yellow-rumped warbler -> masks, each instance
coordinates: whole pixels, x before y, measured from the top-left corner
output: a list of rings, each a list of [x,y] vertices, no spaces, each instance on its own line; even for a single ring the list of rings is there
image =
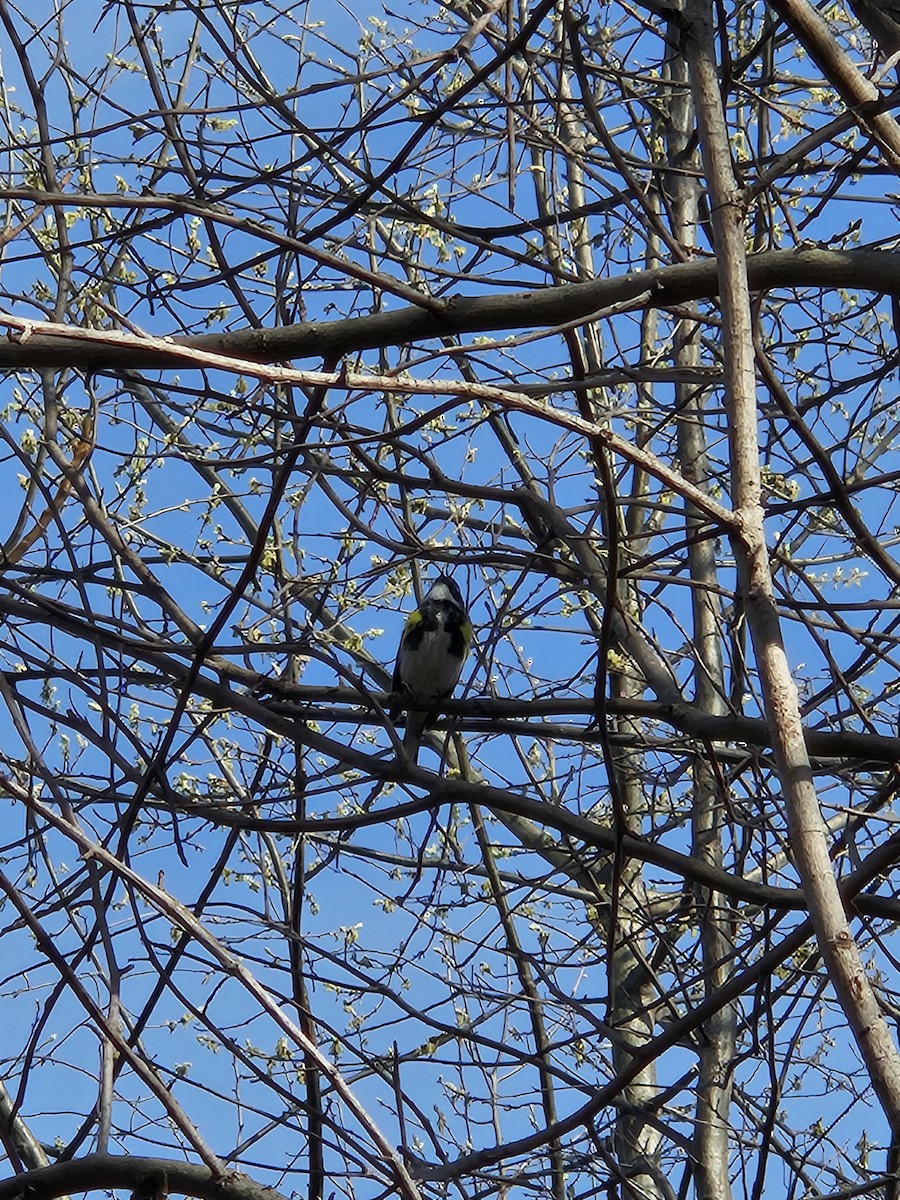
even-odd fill
[[[422,704],[436,703],[449,697],[459,678],[472,641],[472,626],[458,585],[448,575],[439,575],[417,609],[408,616],[399,646],[393,679],[394,695]],[[428,711],[407,711],[404,748],[411,761],[416,763],[423,730],[435,714]],[[392,719],[396,719],[403,707],[402,698],[400,704],[395,700],[390,713]]]

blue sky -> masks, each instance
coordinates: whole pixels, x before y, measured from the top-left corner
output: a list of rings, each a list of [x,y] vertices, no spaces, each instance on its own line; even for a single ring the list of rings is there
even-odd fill
[[[87,95],[76,138],[64,77],[46,58],[51,26],[27,45],[47,101],[63,189],[121,193],[110,224],[72,198],[73,271],[66,322],[128,323],[155,335],[351,317],[401,304],[393,294],[316,258],[319,251],[438,296],[538,289],[584,273],[563,221],[556,266],[535,216],[542,177],[555,212],[569,201],[551,61],[530,82],[547,93],[513,105],[513,131],[490,122],[521,82],[502,71],[431,130],[421,114],[465,63],[448,60],[438,86],[427,77],[429,58],[459,40],[429,4],[371,22],[335,4],[234,10],[275,96],[249,91],[250,57],[235,53],[215,12],[160,6],[154,13],[170,82],[181,79],[189,38],[200,30],[179,119],[197,178],[224,216],[210,223],[172,210],[189,188],[175,162],[155,172],[166,131],[118,4],[102,12],[75,0],[62,10],[74,89]],[[18,691],[45,767],[32,760],[4,715],[5,769],[49,804],[68,796],[86,830],[111,846],[180,690],[141,676],[153,647],[186,664],[191,652],[178,612],[207,627],[230,596],[292,434],[285,396],[222,373],[185,370],[141,378],[62,376],[63,426],[95,403],[100,422],[87,480],[109,523],[147,562],[164,598],[115,559],[101,531],[73,501],[4,581],[9,603],[65,602],[86,622],[77,636],[49,615],[7,613],[0,653]],[[299,683],[330,687],[355,672],[374,688],[391,665],[411,596],[411,559],[426,578],[449,564],[469,599],[479,640],[462,680],[469,695],[590,698],[598,636],[589,619],[597,598],[566,586],[534,549],[513,494],[523,481],[482,409],[464,403],[422,426],[429,401],[337,388],[305,440],[262,566],[227,620],[216,649],[234,665],[276,678],[295,654]],[[310,838],[303,932],[322,1044],[395,1145],[403,1138],[388,1057],[398,1045],[400,1084],[421,1109],[405,1111],[407,1140],[429,1161],[525,1135],[541,1120],[528,1014],[497,913],[488,905],[469,811],[464,806],[358,831],[338,850],[336,835]],[[181,722],[168,777],[183,806],[175,817],[158,798],[143,807],[127,848],[131,866],[191,907],[217,871],[204,920],[290,1009],[281,872],[291,870],[291,834],[245,830],[220,868],[229,826],[189,813],[191,797],[252,809],[270,820],[293,817],[293,747],[250,718],[210,711],[198,698]],[[789,652],[811,725],[896,731],[893,589],[833,517],[821,471],[761,390],[761,438],[770,486],[767,520]],[[144,1049],[219,1153],[288,1192],[305,1189],[300,1061],[237,985],[194,949],[182,961],[142,1035]],[[765,336],[793,399],[843,475],[860,470],[855,502],[889,551],[896,537],[895,485],[872,477],[897,470],[891,307],[864,294],[784,292],[767,297]],[[563,1114],[580,1106],[609,1076],[605,950],[583,893],[491,821],[514,921],[538,977]],[[740,1079],[751,1127],[775,1088],[752,1032],[761,1025],[785,1065],[778,1106],[823,1185],[865,1128],[877,1144],[882,1120],[861,1084],[843,1018],[799,960],[767,1027],[756,991],[743,996]],[[21,1111],[48,1142],[72,1138],[96,1094],[97,1041],[68,994],[52,998],[56,975],[9,915],[4,923],[7,1076],[14,1087],[31,1061]],[[89,868],[57,832],[28,863],[22,804],[6,802],[0,813],[1,853],[59,947],[74,957],[97,922],[109,926],[128,1012],[139,1013],[174,942],[172,924],[120,890],[99,913],[78,889]],[[608,822],[610,799],[599,746],[544,737],[537,722],[520,735],[468,736],[468,753],[485,779]],[[512,387],[570,378],[571,362],[563,335],[465,338],[466,358],[442,342],[362,353],[348,368],[444,376],[470,370],[479,381]],[[652,483],[653,525],[640,551],[641,620],[690,693],[694,668],[681,504]],[[819,217],[797,228],[832,175],[788,178],[771,244],[892,245],[895,229],[889,176],[850,176]],[[596,95],[630,170],[644,181],[662,42],[618,5],[600,5],[610,64],[625,71],[631,92],[624,100],[597,50]],[[793,886],[779,789],[769,762],[745,764],[734,746],[720,764],[729,789],[728,869]],[[546,422],[510,413],[503,420],[547,496],[597,545],[604,507],[584,441]],[[59,489],[59,471],[39,456],[48,409],[35,372],[4,382],[5,448],[0,456],[9,535],[25,495],[19,476],[40,480],[30,511],[39,515]],[[595,145],[584,180],[595,274],[615,276],[648,263],[637,199]],[[689,847],[692,747],[649,723],[644,831],[677,850]],[[373,786],[324,754],[307,755],[309,815],[343,815],[369,803],[391,806],[417,789]],[[602,398],[621,411],[616,429],[635,438],[641,314],[621,315],[598,326],[603,368],[622,373]],[[49,316],[57,281],[26,232],[5,247],[1,305],[22,316]],[[173,1155],[181,1144],[132,1076],[121,1077],[116,1150]],[[770,95],[777,153],[834,115],[833,97],[817,94],[797,125],[786,115],[814,70],[806,60]],[[3,50],[17,185],[33,183],[34,127],[26,85],[9,42]],[[701,997],[697,930],[688,924],[655,971],[681,1011]],[[670,1127],[689,1137],[696,1054],[676,1047],[659,1062]],[[328,1157],[338,1189],[375,1197],[382,1184],[353,1175],[347,1157],[366,1142],[330,1096],[329,1115],[350,1134]],[[658,382],[647,400],[650,448],[674,463],[674,386]],[[834,768],[820,779],[827,817],[867,796],[874,773]],[[320,731],[355,749],[387,754],[387,739],[377,726],[319,722]],[[600,1170],[586,1136],[570,1142],[573,1193],[589,1195]],[[346,215],[347,196],[419,137],[363,213]],[[717,390],[705,410],[714,471],[725,471],[728,425]],[[100,942],[78,973],[106,1004],[109,947]],[[109,620],[137,645],[97,650],[88,632]],[[731,683],[741,627],[727,596],[723,638]],[[704,306],[703,366],[719,365],[715,306]],[[876,946],[858,929],[892,996],[892,941]],[[820,597],[864,606],[816,624],[809,611]],[[675,314],[660,314],[658,366],[670,366]],[[737,923],[742,966],[763,915],[747,911]],[[681,881],[647,867],[646,884],[671,898]],[[432,215],[483,231],[449,236],[426,220]],[[359,133],[360,105],[380,107],[374,130]],[[737,698],[755,716],[760,700],[752,678]],[[735,583],[727,545],[720,542],[723,590]],[[422,848],[449,868],[416,868]],[[871,654],[848,679],[865,634]],[[421,68],[420,94],[397,94]],[[226,50],[242,62],[237,95]],[[128,260],[103,275],[127,238]],[[833,1122],[835,1148],[812,1127]],[[560,389],[551,400],[571,410],[574,396]],[[624,495],[632,471],[613,463]],[[784,1180],[773,1153],[767,1182]]]

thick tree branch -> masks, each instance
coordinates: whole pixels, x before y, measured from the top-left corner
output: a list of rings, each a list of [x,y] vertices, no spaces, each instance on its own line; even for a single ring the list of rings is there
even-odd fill
[[[135,336],[70,327],[55,332],[11,333],[0,344],[0,368],[72,367],[87,371],[133,368],[165,370],[197,364],[181,348],[271,364],[299,358],[320,358],[440,337],[517,329],[554,328],[563,323],[590,318],[612,307],[652,305],[663,308],[719,295],[718,266],[712,258],[580,283],[491,296],[457,296],[443,301],[440,312],[410,306],[368,316],[266,329],[243,329],[223,333],[172,336],[145,346]],[[777,288],[852,288],[900,296],[900,254],[886,251],[805,249],[766,252],[747,259],[748,282],[753,292]]]
[[[863,133],[873,137],[893,170],[900,173],[900,127],[890,113],[878,111],[881,94],[876,86],[857,69],[834,37],[825,19],[807,0],[769,0],[770,4],[787,22],[791,30],[803,44],[828,80],[835,86]]]
[[[734,545],[747,616],[787,809],[792,848],[810,908],[810,916],[825,964],[896,1140],[900,1135],[900,1055],[885,1022],[850,929],[829,854],[827,832],[816,793],[801,722],[798,694],[787,658],[774,594],[763,520],[753,337],[744,225],[719,86],[711,0],[689,0],[686,9],[689,33],[686,43],[705,169],[710,187],[713,228],[721,279],[722,344],[730,422],[734,507],[744,526]]]
[[[115,1189],[129,1189],[136,1195],[145,1195],[150,1187],[157,1189],[154,1194],[165,1195],[175,1193],[203,1200],[285,1200],[282,1194],[236,1171],[217,1176],[207,1167],[182,1161],[131,1156],[92,1155],[85,1158],[55,1163],[0,1181],[0,1200],[57,1200],[66,1194]]]

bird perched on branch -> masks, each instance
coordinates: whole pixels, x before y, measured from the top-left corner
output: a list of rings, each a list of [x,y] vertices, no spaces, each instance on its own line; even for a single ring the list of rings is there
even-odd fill
[[[417,609],[408,616],[399,646],[393,679],[394,702],[389,715],[395,720],[407,701],[419,705],[438,704],[449,697],[458,681],[471,644],[473,630],[460,589],[451,577],[442,574],[437,577]],[[404,750],[412,762],[416,763],[423,730],[435,715],[435,711],[417,711],[407,710]]]

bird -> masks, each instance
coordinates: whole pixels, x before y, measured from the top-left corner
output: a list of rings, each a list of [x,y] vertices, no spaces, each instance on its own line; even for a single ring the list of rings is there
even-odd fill
[[[408,616],[399,645],[393,677],[394,702],[389,713],[393,721],[409,702],[422,705],[438,704],[449,697],[458,681],[473,638],[473,628],[459,587],[449,575],[441,574],[434,581],[419,606]],[[403,750],[414,765],[417,761],[423,731],[435,715],[435,710],[407,710]]]

